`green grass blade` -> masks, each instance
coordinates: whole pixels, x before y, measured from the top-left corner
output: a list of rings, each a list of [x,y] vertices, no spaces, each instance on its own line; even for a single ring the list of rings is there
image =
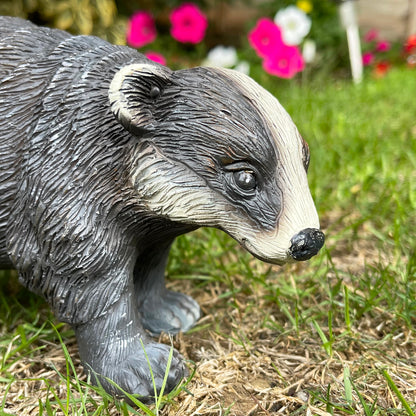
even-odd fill
[[[383,370],[383,374],[388,383],[389,386],[398,398],[409,416],[415,416],[415,414],[406,400],[401,393],[388,373],[387,370]]]
[[[156,415],[158,415],[160,405],[166,385],[173,357],[173,345],[171,345],[166,368],[160,392],[158,394],[154,376],[148,356],[143,343],[141,339],[140,340],[141,344],[147,361],[154,389],[155,401]]]
[[[323,331],[320,327],[318,323],[314,320],[312,322],[318,334],[321,339],[323,347],[328,355],[328,356],[332,356],[332,347],[331,343],[328,339]]]
[[[65,381],[66,385],[67,393],[66,408],[69,413],[70,406],[70,402],[72,395],[71,390],[71,386],[74,385],[79,394],[81,398],[81,410],[86,414],[88,413],[86,408],[85,403],[87,392],[88,391],[84,392],[81,384],[77,376],[77,373],[71,357],[67,348],[56,326],[52,322],[52,326],[57,336],[64,354],[66,363],[66,377],[61,374],[55,369],[61,376]],[[75,383],[71,383],[71,370],[74,377]]]
[[[172,343],[169,353],[166,369],[163,381],[159,395],[156,405],[156,409],[160,409],[160,405],[163,395],[166,386],[173,357],[173,353],[174,349],[173,350],[173,345]]]
[[[365,399],[354,383],[353,383],[351,379],[351,383],[352,387],[356,393],[362,406],[364,410],[365,416],[376,416],[377,413],[378,415],[378,410],[376,411],[374,410],[377,402],[377,395],[370,408],[369,406],[365,400]]]
[[[349,367],[345,366],[343,372],[343,378],[344,384],[345,396],[346,400],[351,407],[353,403],[352,389],[352,386],[350,378],[350,372]]]
[[[152,411],[152,410],[139,400],[138,399],[138,398],[122,389],[119,385],[112,380],[108,378],[105,378],[107,382],[114,386],[115,387],[124,395],[136,406],[146,414],[146,415],[151,416],[157,416],[157,414]]]
[[[8,347],[7,351],[2,358],[0,364],[0,371],[3,371],[7,369],[20,359],[20,356],[10,362],[6,366],[6,361],[28,347],[30,345],[36,340],[37,340],[40,335],[46,326],[46,322],[36,331],[34,335],[27,339],[25,335],[22,327],[20,325],[17,331],[18,335],[17,340],[20,336],[20,341],[17,347],[10,349]],[[14,337],[13,341],[16,339]]]
[[[0,410],[2,413],[6,404],[7,395],[9,391],[14,380],[15,379],[13,379],[9,381],[7,386],[4,392],[4,396],[2,401],[1,404]]]
[[[351,332],[351,325],[350,312],[349,295],[349,291],[347,286],[345,284],[344,286],[344,321],[348,332]]]
[[[158,400],[158,397],[156,384],[153,371],[151,366],[150,361],[148,356],[143,342],[141,338],[140,337],[140,342],[145,355],[146,360],[147,362],[151,377],[153,385],[154,391],[155,404],[157,404]],[[158,411],[156,406],[156,414],[158,414]]]

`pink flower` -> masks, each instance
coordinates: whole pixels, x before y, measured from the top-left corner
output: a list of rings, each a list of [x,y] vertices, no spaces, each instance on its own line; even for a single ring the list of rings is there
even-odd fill
[[[372,64],[374,61],[374,54],[370,52],[365,52],[362,56],[362,61],[364,66],[368,66]]]
[[[273,75],[283,78],[291,78],[304,69],[304,60],[301,53],[298,48],[299,47],[281,44],[279,48],[275,50],[273,54],[266,58],[263,62],[263,67],[265,71]]]
[[[376,46],[376,50],[379,52],[385,52],[389,50],[390,50],[390,46],[391,46],[389,42],[387,41],[379,41]]]
[[[149,51],[145,53],[145,56],[149,59],[162,65],[166,65],[166,60],[164,56],[163,55],[156,52],[150,51]]]
[[[203,40],[208,24],[207,18],[195,4],[191,3],[184,3],[172,11],[170,15],[170,20],[172,25],[171,30],[171,34],[173,38],[180,42],[185,43],[197,44]]]
[[[154,41],[157,35],[154,20],[150,13],[143,11],[138,11],[131,16],[128,23],[127,36],[127,40],[128,44],[134,47],[139,48],[145,45]]]
[[[248,39],[250,44],[256,52],[260,57],[267,58],[271,56],[277,49],[283,45],[282,35],[280,29],[271,19],[265,18],[260,18],[255,27],[248,35]]]
[[[378,39],[379,35],[378,31],[374,29],[370,29],[364,36],[364,41],[368,43],[369,43]]]
[[[261,17],[258,21],[254,29],[249,33],[248,38],[250,44],[259,56],[264,58],[263,65],[264,70],[270,74],[285,78],[291,78],[297,73],[303,70],[305,64],[301,53],[298,47],[287,45],[283,42],[281,30],[271,19]]]

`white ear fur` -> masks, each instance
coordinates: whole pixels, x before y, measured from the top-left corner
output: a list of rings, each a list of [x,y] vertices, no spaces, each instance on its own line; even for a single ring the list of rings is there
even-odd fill
[[[130,132],[145,131],[151,129],[153,118],[151,112],[151,106],[152,98],[151,91],[152,87],[156,87],[160,89],[169,81],[172,72],[169,68],[148,63],[141,64],[130,64],[120,69],[115,75],[110,85],[108,93],[111,110],[120,123]]]

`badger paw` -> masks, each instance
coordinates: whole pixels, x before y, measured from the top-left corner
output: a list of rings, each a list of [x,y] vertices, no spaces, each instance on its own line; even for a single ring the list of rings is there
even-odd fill
[[[154,297],[156,296],[148,297],[141,302],[141,306],[139,310],[141,317],[143,326],[153,334],[159,334],[162,332],[173,334],[177,333],[181,331],[185,332],[191,328],[200,317],[200,308],[197,302],[189,296],[181,293],[165,290],[162,296]]]
[[[155,392],[158,396],[161,391],[164,379],[167,372],[167,380],[164,390],[164,394],[166,394],[175,388],[188,373],[183,361],[183,357],[175,350],[173,350],[173,358],[168,369],[168,359],[171,347],[158,343],[152,342],[145,345],[133,355],[126,358],[119,362],[112,362],[111,358],[104,363],[100,371],[94,370],[87,364],[84,365],[89,371],[92,381],[103,386],[106,391],[115,397],[122,398],[131,403],[131,401],[124,395],[124,391],[138,398],[141,402],[148,403],[155,400]]]

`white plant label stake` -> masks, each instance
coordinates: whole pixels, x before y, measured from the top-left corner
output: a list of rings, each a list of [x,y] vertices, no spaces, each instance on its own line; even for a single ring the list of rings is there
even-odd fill
[[[349,51],[349,54],[352,76],[354,83],[360,83],[362,79],[363,71],[361,48],[358,25],[356,17],[355,6],[352,0],[345,0],[340,2],[339,11],[341,22],[346,31]]]

